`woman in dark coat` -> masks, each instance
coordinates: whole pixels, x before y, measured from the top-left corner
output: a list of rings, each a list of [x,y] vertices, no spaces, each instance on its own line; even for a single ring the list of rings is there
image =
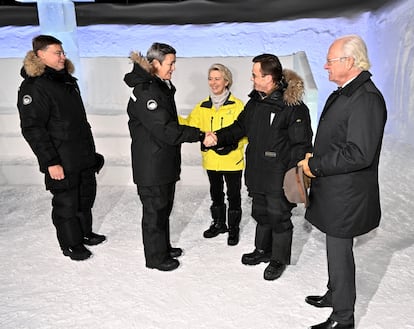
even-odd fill
[[[169,219],[173,206],[176,182],[180,179],[181,163],[181,143],[186,142],[196,142],[204,138],[204,134],[197,128],[179,125],[174,95],[176,90],[170,79],[175,68],[176,52],[174,48],[168,45],[160,43],[154,43],[148,51],[146,58],[137,53],[131,53],[131,58],[134,64],[132,72],[126,74],[124,79],[127,85],[133,89],[128,103],[129,127],[132,142],[131,146],[133,179],[137,187],[139,196],[143,206],[142,229],[146,266],[163,271],[170,271],[175,269],[179,266],[179,262],[176,258],[182,255],[182,249],[170,246]]]

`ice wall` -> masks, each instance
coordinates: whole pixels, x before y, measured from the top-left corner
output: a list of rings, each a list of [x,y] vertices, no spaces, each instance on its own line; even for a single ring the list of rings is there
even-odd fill
[[[372,59],[372,64],[376,69],[376,76],[374,80],[381,89],[386,99],[388,108],[388,113],[387,132],[397,137],[410,144],[414,144],[414,30],[414,0],[401,1],[399,6],[394,7],[382,10],[374,15],[372,21],[375,25],[371,23],[370,43],[371,47],[370,56]]]
[[[390,7],[386,7],[374,13],[363,13],[350,18],[304,19],[266,23],[226,23],[203,25],[152,26],[148,25],[99,25],[79,27],[77,32],[80,57],[127,57],[131,50],[146,51],[152,42],[157,41],[170,43],[177,49],[179,57],[228,56],[254,56],[260,53],[267,52],[283,55],[294,53],[298,51],[305,51],[311,67],[318,89],[318,109],[320,113],[327,96],[335,87],[328,79],[323,67],[328,46],[338,36],[357,32],[366,40],[372,64],[373,80],[384,93],[389,109],[389,120],[386,128],[388,133],[392,133],[410,143],[414,143],[414,97],[412,93],[414,81],[413,67],[411,63],[414,44],[414,28],[413,24],[414,0],[403,0]],[[30,47],[31,38],[40,32],[38,27],[10,27],[0,27],[0,58],[22,57]]]
[[[37,0],[38,15],[40,28],[40,32],[43,34],[51,34],[58,38],[63,44],[66,55],[73,63],[77,71],[76,75],[79,80],[79,83],[81,90],[83,86],[83,78],[77,39],[77,28],[75,8],[74,3],[70,0]]]

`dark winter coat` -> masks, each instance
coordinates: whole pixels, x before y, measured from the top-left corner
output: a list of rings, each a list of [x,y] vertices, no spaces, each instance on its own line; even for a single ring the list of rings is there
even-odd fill
[[[283,178],[287,170],[294,166],[304,157],[306,152],[312,152],[312,133],[310,117],[308,108],[302,101],[304,90],[303,80],[295,73],[289,70],[284,70],[284,75],[288,85],[285,90],[277,90],[263,99],[257,90],[250,93],[250,99],[234,124],[216,132],[219,145],[231,144],[247,135],[248,141],[246,152],[245,182],[249,192],[283,195]]]
[[[96,166],[95,146],[90,126],[87,120],[85,110],[76,80],[71,74],[74,70],[72,63],[66,59],[66,68],[61,71],[57,71],[43,64],[33,51],[29,51],[25,58],[21,74],[24,79],[19,89],[17,105],[21,122],[21,130],[24,137],[37,157],[41,172],[47,173],[49,166],[62,165],[66,176],[77,173],[84,169]],[[56,183],[61,185],[64,183],[56,181]]]
[[[171,83],[171,89],[166,83],[151,73],[150,65],[145,58],[134,52],[131,57],[134,63],[133,71],[126,74],[124,80],[128,86],[134,88],[128,103],[127,110],[129,117],[129,129],[132,141],[131,148],[132,157],[133,179],[138,186],[156,186],[175,182],[180,179],[181,161],[181,143],[199,141],[202,135],[199,129],[179,124],[174,96],[176,89]]]
[[[367,71],[363,71],[359,76],[341,90],[333,93],[328,99],[321,115],[315,141],[313,157],[309,161],[310,170],[317,178],[313,179],[310,192],[310,205],[307,209],[305,217],[320,230],[331,236],[342,238],[349,238],[363,234],[375,228],[379,225],[381,215],[378,180],[378,166],[383,134],[386,118],[386,107],[383,97],[370,78],[371,74]]]

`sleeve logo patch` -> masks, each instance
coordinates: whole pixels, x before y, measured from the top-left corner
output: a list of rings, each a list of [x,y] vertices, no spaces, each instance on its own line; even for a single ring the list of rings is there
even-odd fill
[[[156,101],[154,100],[148,100],[147,105],[147,109],[151,111],[155,110],[156,108],[157,110],[158,105]]]
[[[23,106],[24,105],[29,105],[32,101],[32,97],[29,95],[24,95],[22,99]]]

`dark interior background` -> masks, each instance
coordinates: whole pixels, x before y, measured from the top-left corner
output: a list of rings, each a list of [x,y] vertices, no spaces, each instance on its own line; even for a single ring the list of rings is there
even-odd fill
[[[221,22],[272,22],[280,20],[289,20],[301,18],[311,18],[350,17],[355,14],[366,11],[373,11],[387,4],[397,2],[398,0],[265,0],[170,0],[156,1],[146,0],[106,1],[99,0],[87,3],[75,2],[77,21],[79,26],[99,24],[142,24],[159,25],[180,24],[205,24]],[[36,4],[24,4],[14,1],[0,0],[0,26],[16,25],[14,26],[39,25]]]

